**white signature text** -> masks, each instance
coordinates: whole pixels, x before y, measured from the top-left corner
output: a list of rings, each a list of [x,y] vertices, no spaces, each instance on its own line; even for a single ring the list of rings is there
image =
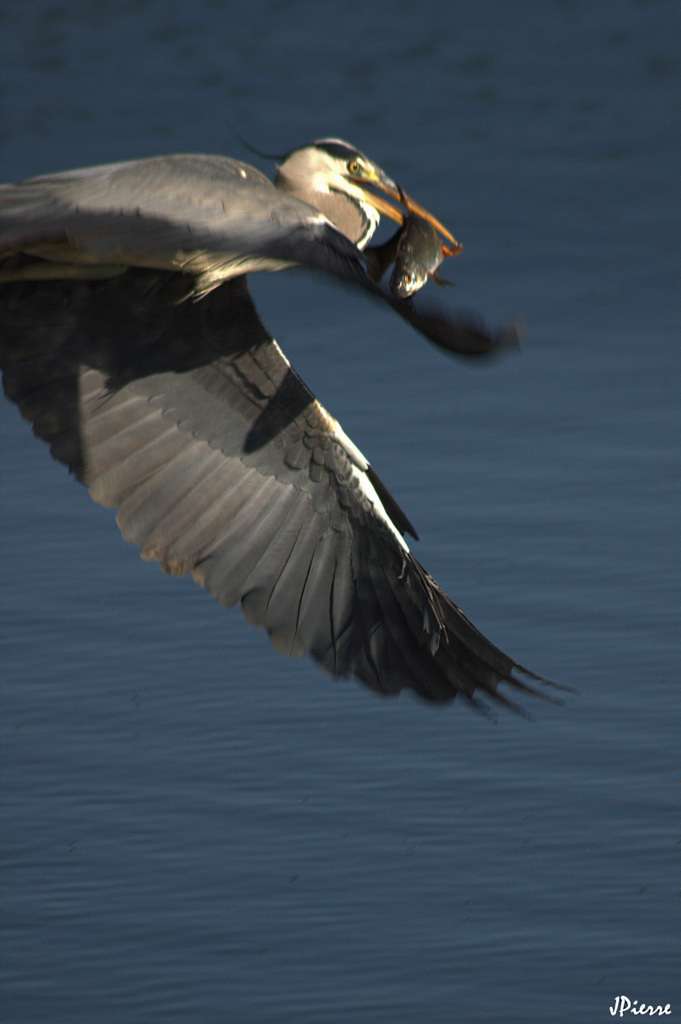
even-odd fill
[[[671,1007],[668,1002],[665,1006],[659,1005],[655,1006],[645,1004],[637,999],[631,1000],[626,995],[621,995],[616,998],[613,1006],[609,1007],[610,1015],[623,1017],[626,1012],[635,1015],[660,1016],[667,1015],[671,1015]]]

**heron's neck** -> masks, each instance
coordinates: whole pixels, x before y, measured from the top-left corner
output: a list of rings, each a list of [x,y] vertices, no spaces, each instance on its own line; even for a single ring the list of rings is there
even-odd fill
[[[328,192],[315,194],[315,206],[348,238],[361,249],[367,245],[379,224],[380,215],[371,205],[358,201],[344,193],[331,190]]]
[[[295,187],[289,187],[285,177],[279,173],[277,180],[277,186],[318,209],[337,229],[362,250],[369,242],[377,227],[381,216],[373,207],[341,192],[331,189],[327,191],[316,190],[311,193],[299,194]]]

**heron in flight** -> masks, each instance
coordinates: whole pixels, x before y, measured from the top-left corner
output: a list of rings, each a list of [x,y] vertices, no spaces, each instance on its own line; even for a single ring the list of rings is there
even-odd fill
[[[275,647],[288,656],[308,653],[333,676],[356,676],[376,692],[391,695],[407,687],[430,701],[447,701],[460,694],[476,705],[480,695],[515,706],[498,685],[539,693],[533,682],[550,682],[516,662],[483,636],[416,560],[403,537],[415,529],[366,458],[305,386],[261,321],[249,293],[247,274],[300,265],[346,282],[388,305],[436,346],[464,356],[482,356],[516,341],[514,329],[490,334],[482,323],[445,317],[393,296],[368,274],[365,249],[383,215],[402,225],[409,216],[420,216],[458,247],[448,230],[357,149],[335,138],[294,149],[281,160],[274,183],[249,164],[221,156],[176,154],[43,176],[0,187],[0,347],[5,393],[97,502],[117,509],[121,534],[169,573],[191,576],[226,606],[239,602],[248,621],[267,630]]]

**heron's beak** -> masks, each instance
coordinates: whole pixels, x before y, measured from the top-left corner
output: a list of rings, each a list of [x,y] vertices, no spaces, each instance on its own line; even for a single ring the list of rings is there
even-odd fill
[[[372,188],[378,190],[398,202],[411,214],[418,216],[432,225],[435,229],[452,243],[453,250],[452,254],[460,252],[463,247],[436,217],[405,193],[403,189],[394,182],[383,172],[376,168],[374,177],[370,179],[352,178],[353,182],[366,188]],[[406,218],[402,210],[394,206],[375,191],[367,191],[367,198],[377,211],[400,224],[404,224]]]

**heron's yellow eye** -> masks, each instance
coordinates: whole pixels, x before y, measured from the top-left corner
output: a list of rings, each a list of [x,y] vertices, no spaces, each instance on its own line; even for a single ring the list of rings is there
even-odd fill
[[[358,160],[354,159],[348,162],[347,167],[348,172],[353,175],[359,175],[361,172],[361,166]]]

